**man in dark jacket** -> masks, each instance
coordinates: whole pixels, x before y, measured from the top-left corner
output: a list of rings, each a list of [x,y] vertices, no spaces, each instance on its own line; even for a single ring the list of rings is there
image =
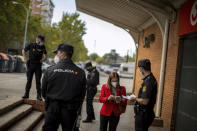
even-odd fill
[[[87,62],[89,63],[86,63],[85,68],[88,72],[87,79],[87,94],[86,103],[87,101],[86,106],[87,117],[83,122],[85,123],[92,122],[92,120],[95,120],[95,116],[94,112],[93,103],[94,96],[96,95],[97,91],[97,86],[99,83],[99,73],[96,68],[97,67],[93,67],[91,62]]]
[[[37,98],[38,100],[42,100],[41,97],[41,84],[40,80],[42,75],[42,69],[41,71],[42,62],[46,60],[47,56],[47,52],[44,43],[44,36],[40,35],[39,34],[36,38],[36,42],[34,43],[32,43],[26,46],[22,52],[22,53],[24,57],[24,61],[26,62],[27,68],[27,81],[26,85],[25,92],[24,96],[21,98],[29,98],[29,94],[32,82],[33,75],[35,72],[36,84],[37,94]],[[29,51],[29,59],[27,60],[26,52]]]
[[[85,96],[86,88],[86,80],[84,71],[78,67],[72,62],[71,58],[73,54],[73,46],[72,46],[68,44],[60,44],[56,50],[53,52],[57,54],[56,56],[56,60],[57,64],[53,66],[48,68],[42,80],[42,94],[45,100],[45,104],[46,112],[45,122],[43,126],[43,131],[57,131],[60,123],[63,131],[76,131],[75,126],[77,119],[78,114],[80,114],[82,104]]]

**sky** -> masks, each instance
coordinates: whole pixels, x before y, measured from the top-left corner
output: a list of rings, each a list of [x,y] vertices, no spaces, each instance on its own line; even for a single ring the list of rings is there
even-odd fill
[[[56,23],[60,21],[61,21],[63,13],[64,12],[72,13],[77,12],[81,15],[78,17],[86,23],[86,33],[83,37],[84,43],[86,47],[88,50],[88,54],[95,53],[96,53],[100,56],[102,56],[106,53],[110,53],[111,49],[115,49],[117,53],[118,53],[122,56],[126,56],[128,51],[130,56],[135,52],[135,47],[134,42],[130,34],[125,31],[125,30],[114,25],[97,18],[84,13],[80,12],[76,10],[75,0],[53,0],[53,2],[55,6],[54,10],[53,15],[52,23]]]

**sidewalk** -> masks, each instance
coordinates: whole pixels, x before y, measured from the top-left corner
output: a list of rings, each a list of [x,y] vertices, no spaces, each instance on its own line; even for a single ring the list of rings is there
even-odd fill
[[[121,115],[119,123],[117,129],[117,131],[135,131],[134,128],[134,117],[133,106],[129,105],[128,105],[125,113]],[[96,120],[92,122],[94,123],[89,123],[87,124],[81,123],[81,131],[99,131],[99,126],[100,114],[99,114],[102,104],[100,103],[94,102],[94,107],[96,119]],[[149,131],[166,131],[163,128],[157,127],[150,127]],[[86,106],[85,108],[86,103],[83,104],[82,115],[82,120],[86,118]]]
[[[17,73],[0,73],[0,105],[4,103],[9,99],[13,100],[14,103],[13,97],[16,97],[21,98],[21,97],[24,93],[24,88],[26,81],[26,76],[25,74]],[[133,106],[129,105],[127,108],[126,113],[122,114],[120,120],[117,130],[118,131],[134,131],[134,117]],[[81,123],[81,131],[99,131],[99,126],[100,114],[99,114],[102,104],[97,102],[94,102],[94,106],[96,119],[93,123],[89,124],[87,124]],[[32,81],[32,86],[31,90],[30,99],[36,99],[36,95],[35,80]],[[82,120],[86,118],[86,104],[84,101],[82,112]],[[151,127],[149,131],[165,131],[163,128],[153,127]]]

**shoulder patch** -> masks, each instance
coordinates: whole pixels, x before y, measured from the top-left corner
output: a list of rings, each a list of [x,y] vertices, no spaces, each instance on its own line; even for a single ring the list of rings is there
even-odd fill
[[[143,86],[142,91],[142,92],[146,92],[147,87],[145,86]]]

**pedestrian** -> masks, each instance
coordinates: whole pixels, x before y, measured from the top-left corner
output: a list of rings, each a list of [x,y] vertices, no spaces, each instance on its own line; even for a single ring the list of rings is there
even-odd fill
[[[22,52],[24,59],[25,62],[27,66],[27,71],[26,73],[27,77],[27,81],[25,89],[25,93],[23,97],[21,98],[29,98],[29,94],[32,82],[32,79],[35,72],[36,84],[37,94],[37,98],[38,100],[42,100],[41,95],[41,84],[40,80],[42,75],[42,68],[41,70],[42,62],[44,62],[47,58],[47,52],[44,44],[45,40],[44,36],[40,35],[37,35],[35,43],[31,43],[25,47],[22,51]],[[27,57],[26,52],[29,51],[29,58],[27,61]]]
[[[77,121],[78,116],[81,112],[81,107],[85,96],[86,90],[86,79],[85,72],[73,63],[71,59],[73,54],[73,46],[68,44],[60,44],[56,50],[53,52],[56,53],[55,62],[56,60],[56,65],[54,65],[48,68],[43,77],[42,82],[42,93],[43,97],[45,100],[45,109],[46,111],[45,122],[43,126],[43,131],[57,131],[58,128],[61,123],[62,130],[65,131],[74,131],[78,130],[75,126],[78,120]]]
[[[93,67],[91,62],[87,62],[89,63],[86,63],[85,68],[88,72],[87,77],[87,91],[86,104],[86,108],[87,116],[85,120],[82,121],[85,123],[92,122],[92,120],[95,120],[95,115],[93,105],[93,101],[95,94],[96,96],[97,90],[97,86],[99,83],[99,73],[96,68],[97,67]]]
[[[134,110],[135,112],[135,131],[148,131],[148,129],[152,123],[154,119],[155,116],[154,111],[154,106],[156,102],[157,88],[157,82],[155,78],[151,72],[151,64],[149,59],[143,59],[138,61],[138,66],[139,72],[143,81],[139,90],[138,97],[136,98],[133,97],[129,100],[135,102]]]
[[[127,100],[122,98],[122,96],[126,96],[126,90],[124,86],[120,86],[120,81],[119,76],[116,72],[112,72],[109,76],[107,83],[102,86],[101,93],[99,99],[100,102],[103,103],[102,107],[100,111],[100,131],[107,131],[108,125],[109,123],[109,131],[116,131],[116,129],[118,125],[120,119],[120,115],[125,112],[127,103]]]

